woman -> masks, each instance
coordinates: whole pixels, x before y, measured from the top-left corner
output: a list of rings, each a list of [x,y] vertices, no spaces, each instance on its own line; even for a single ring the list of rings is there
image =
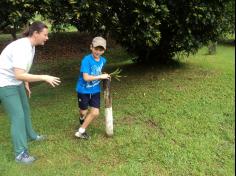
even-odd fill
[[[15,161],[22,163],[27,164],[31,163],[36,160],[35,157],[29,155],[28,150],[27,140],[42,140],[44,137],[38,134],[33,130],[31,121],[29,104],[28,99],[26,93],[26,89],[29,97],[31,93],[28,82],[44,81],[48,83],[54,87],[60,84],[60,78],[48,75],[36,75],[28,73],[31,67],[31,66],[35,52],[35,46],[39,45],[43,45],[48,39],[48,28],[44,23],[40,22],[34,22],[27,30],[24,34],[24,37],[12,42],[4,48],[0,56],[0,100],[2,104],[10,119],[11,125],[11,133],[15,154]]]

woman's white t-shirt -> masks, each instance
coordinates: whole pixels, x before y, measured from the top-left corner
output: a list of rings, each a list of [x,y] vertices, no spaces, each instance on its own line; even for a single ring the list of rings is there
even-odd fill
[[[0,56],[0,87],[8,86],[13,85],[18,85],[22,83],[22,81],[16,79],[15,76],[13,68],[19,68],[24,70],[28,73],[31,67],[33,60],[35,52],[35,47],[31,45],[30,40],[27,38],[22,38],[15,41],[14,41],[8,45],[6,47],[2,52]]]

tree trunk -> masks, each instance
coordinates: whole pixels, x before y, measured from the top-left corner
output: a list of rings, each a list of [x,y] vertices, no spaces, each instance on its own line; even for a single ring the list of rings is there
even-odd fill
[[[113,121],[112,104],[112,100],[110,92],[110,86],[111,80],[109,79],[105,79],[107,80],[103,80],[103,87],[104,95],[105,111],[105,120],[106,132],[107,136],[112,136],[113,134]]]
[[[17,31],[15,26],[11,29],[10,30],[11,35],[13,39],[13,40],[17,40],[17,34],[16,36]]]
[[[213,55],[217,53],[216,52],[217,42],[214,42],[210,41],[208,45],[208,53],[209,55]]]
[[[11,35],[14,41],[15,40],[17,39],[16,32],[11,32]]]

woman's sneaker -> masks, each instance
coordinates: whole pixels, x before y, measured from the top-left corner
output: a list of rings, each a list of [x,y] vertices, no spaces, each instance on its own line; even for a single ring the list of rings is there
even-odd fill
[[[76,137],[83,139],[89,140],[91,138],[86,132],[82,133],[81,134],[78,130],[75,134]]]
[[[15,161],[19,163],[25,164],[29,164],[33,163],[36,159],[35,157],[28,155],[30,154],[26,151],[28,150],[25,150],[22,152],[17,156],[16,155]]]
[[[41,141],[46,140],[46,136],[44,135],[37,135],[37,136],[35,140],[36,141]]]

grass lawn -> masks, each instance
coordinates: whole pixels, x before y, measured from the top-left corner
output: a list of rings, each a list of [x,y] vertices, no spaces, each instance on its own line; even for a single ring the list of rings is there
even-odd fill
[[[120,82],[113,80],[112,87],[114,125],[114,135],[111,139],[105,136],[104,114],[103,101],[100,117],[92,123],[88,130],[92,137],[89,141],[79,140],[74,137],[74,132],[79,126],[75,85],[80,63],[79,59],[60,59],[34,65],[32,69],[33,73],[49,73],[61,77],[62,81],[61,86],[53,88],[45,83],[32,83],[32,96],[30,100],[33,125],[37,131],[48,136],[48,140],[41,142],[29,142],[30,153],[40,158],[34,164],[27,166],[15,164],[10,135],[10,124],[0,105],[0,176],[52,176],[117,175],[126,175],[130,176],[143,175],[149,176],[154,175],[216,175],[229,176],[234,175],[235,167],[235,133],[235,83],[235,47],[229,46],[218,46],[216,55],[206,55],[207,49],[203,48],[196,55],[183,59],[180,64],[168,66],[148,67],[135,65],[130,62],[119,59],[130,57],[120,48],[111,49],[106,55],[111,60],[107,68],[108,72],[114,71],[118,67],[122,68],[122,74],[127,76]]]

